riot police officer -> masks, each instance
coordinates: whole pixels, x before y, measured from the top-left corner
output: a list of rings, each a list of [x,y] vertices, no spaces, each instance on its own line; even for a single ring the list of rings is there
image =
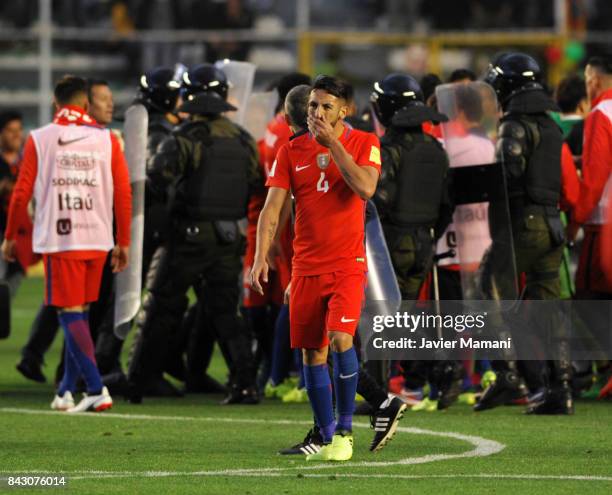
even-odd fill
[[[442,147],[435,138],[423,132],[422,124],[426,122],[438,123],[447,120],[444,116],[424,104],[422,91],[414,78],[403,74],[391,74],[375,84],[371,99],[376,117],[386,129],[381,141],[382,168],[380,181],[374,198],[381,220],[403,299],[415,300],[432,263],[434,238],[431,234],[432,227],[440,235],[450,220],[452,211],[448,197],[446,182],[448,167],[448,158]]]
[[[415,79],[406,74],[390,74],[381,81],[375,83],[371,98],[373,109],[377,119],[386,129],[381,141],[382,168],[380,181],[374,197],[397,278],[403,300],[416,300],[422,285],[433,264],[434,243],[451,221],[453,209],[449,197],[447,177],[449,164],[447,154],[437,139],[423,132],[423,123],[430,122],[437,124],[448,120],[446,116],[425,105],[422,90]],[[423,385],[427,379],[434,383],[442,392],[437,406],[441,409],[449,406],[458,396],[461,371],[458,363],[446,361],[435,363],[427,361],[413,361],[404,363],[405,370],[416,388]]]
[[[146,276],[153,254],[164,238],[163,234],[167,224],[166,203],[166,182],[155,169],[152,163],[159,145],[172,131],[174,127],[178,124],[178,120],[174,114],[179,96],[181,85],[180,81],[176,79],[174,70],[167,67],[158,67],[142,75],[140,79],[138,93],[136,101],[144,105],[148,113],[147,160],[147,176],[145,188],[145,226],[143,248],[143,278]]]
[[[482,272],[501,272],[501,276],[496,277],[498,291],[503,299],[510,299],[518,282],[504,275],[504,266],[516,265],[516,274],[526,274],[526,283],[520,298],[535,300],[554,300],[560,297],[559,269],[564,241],[564,236],[558,208],[561,179],[561,152],[563,137],[560,129],[547,113],[557,107],[542,87],[540,67],[532,57],[522,53],[503,53],[494,59],[484,80],[494,88],[503,111],[498,132],[497,154],[504,167],[511,226],[511,240],[501,238],[506,234],[499,234],[505,213],[490,207],[489,214],[493,244]],[[563,326],[554,313],[545,316],[554,340],[556,360],[550,363],[549,386],[544,395],[531,404],[527,412],[539,414],[572,414],[573,408],[570,386],[571,366],[567,341],[563,333]],[[507,359],[492,362],[497,375],[495,383],[485,391],[475,410],[485,410],[524,396],[526,390],[514,357],[506,355]],[[503,245],[512,246],[514,260],[509,263],[499,263],[505,256]]]
[[[206,302],[217,339],[230,353],[232,365],[230,376],[231,390],[224,403],[258,403],[258,397],[254,382],[253,358],[246,327],[237,312],[239,291],[238,284],[241,267],[242,240],[236,222],[245,215],[250,192],[263,185],[259,172],[255,142],[249,134],[222,114],[237,109],[227,102],[228,82],[224,73],[210,64],[202,64],[184,73],[182,95],[184,102],[179,111],[191,114],[191,118],[176,128],[159,146],[151,167],[169,185],[168,204],[171,227],[166,244],[155,252],[147,280],[148,296],[144,303],[128,376],[133,401],[138,402],[148,379],[158,373],[162,365],[170,332],[177,331],[187,304],[186,292],[191,287],[196,288],[198,297]]]

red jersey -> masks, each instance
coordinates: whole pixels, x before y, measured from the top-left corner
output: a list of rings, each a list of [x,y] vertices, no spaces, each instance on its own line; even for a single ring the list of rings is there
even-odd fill
[[[332,157],[329,150],[318,143],[311,134],[303,134],[294,139],[280,149],[276,158],[276,163],[271,169],[266,186],[291,190],[296,202],[295,239],[293,243],[294,253],[292,267],[294,276],[307,276],[347,270],[367,271],[364,240],[365,202],[346,183]],[[373,166],[380,174],[380,144],[376,135],[346,127],[339,140],[358,166]]]
[[[610,158],[612,150],[612,89],[608,89],[592,102],[592,110],[585,120],[584,129],[584,141],[582,159],[582,181],[580,185],[580,191],[579,200],[575,206],[573,220],[578,224],[590,224],[601,225],[605,208],[605,203],[602,199],[605,186],[612,169]]]
[[[252,194],[249,200],[247,212],[247,250],[251,249],[254,255],[257,225],[260,213],[264,205],[266,198],[266,192],[264,188],[262,191]],[[257,141],[257,145],[259,156],[259,164],[262,177],[267,177],[268,173],[268,169],[266,168],[264,159],[265,149],[265,145],[263,140]]]
[[[267,127],[264,140],[265,142],[265,163],[268,171],[271,169],[278,152],[282,146],[289,142],[292,132],[283,115],[279,113],[270,121]]]

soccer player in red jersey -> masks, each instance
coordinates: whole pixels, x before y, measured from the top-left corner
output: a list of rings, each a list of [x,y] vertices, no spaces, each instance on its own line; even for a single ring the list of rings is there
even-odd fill
[[[100,411],[112,407],[112,399],[103,385],[96,364],[88,319],[88,304],[97,300],[102,272],[108,251],[112,250],[112,268],[115,273],[127,267],[131,217],[131,190],[126,162],[117,138],[88,115],[87,84],[82,78],[67,76],[55,86],[55,101],[58,111],[52,123],[33,131],[25,144],[21,169],[10,203],[7,228],[2,248],[4,259],[14,261],[16,248],[15,241],[20,221],[32,196],[36,199],[33,241],[34,252],[43,254],[45,273],[45,304],[58,308],[60,321],[65,333],[65,372],[51,407],[58,410],[81,411]],[[72,395],[80,374],[85,379],[88,395],[75,407]],[[113,210],[117,229],[117,245],[113,238]]]
[[[319,76],[314,82],[308,104],[308,132],[296,136],[280,150],[268,178],[269,192],[258,223],[257,248],[250,280],[254,288],[261,293],[260,279],[267,280],[268,270],[266,256],[277,227],[279,214],[290,189],[295,198],[296,208],[294,250],[290,296],[291,347],[303,349],[305,383],[312,408],[325,445],[319,452],[308,456],[306,460],[349,460],[352,456],[352,417],[359,365],[353,342],[363,303],[367,269],[364,239],[365,203],[374,193],[380,172],[380,144],[375,135],[349,128],[342,122],[347,112],[348,84],[328,76]],[[334,366],[334,386],[338,416],[336,422],[332,405],[331,384],[327,367],[328,346],[331,347]]]

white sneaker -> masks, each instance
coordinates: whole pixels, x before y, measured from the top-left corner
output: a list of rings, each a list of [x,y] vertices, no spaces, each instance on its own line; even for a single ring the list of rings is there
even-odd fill
[[[75,406],[73,397],[70,391],[66,391],[63,396],[63,397],[56,394],[51,404],[51,409],[59,411],[66,411],[71,408]]]
[[[83,412],[100,412],[111,408],[113,404],[112,399],[108,391],[107,387],[103,387],[101,394],[97,395],[90,395],[84,394],[83,399],[75,406],[66,411],[70,413]]]

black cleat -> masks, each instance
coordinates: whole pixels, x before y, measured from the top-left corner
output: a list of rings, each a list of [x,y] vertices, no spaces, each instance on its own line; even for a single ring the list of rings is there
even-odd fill
[[[380,407],[375,411],[371,417],[371,426],[376,431],[370,447],[370,451],[377,452],[381,450],[392,438],[397,428],[400,419],[402,418],[407,406],[401,399],[394,397],[388,399],[382,403]]]
[[[513,371],[508,371],[497,372],[497,377],[494,383],[487,388],[483,393],[480,399],[473,407],[474,411],[478,412],[497,407],[526,397],[528,393],[526,386],[520,377]]]
[[[440,390],[440,396],[438,400],[437,409],[442,410],[446,409],[456,402],[463,389],[463,368],[457,362],[447,362],[444,367],[442,374]]]
[[[283,449],[278,452],[281,455],[306,455],[313,454],[319,451],[323,445],[323,439],[320,433],[318,426],[315,425],[312,429],[309,430],[303,441],[289,448]]]
[[[526,414],[541,415],[570,415],[574,414],[574,410],[573,399],[570,387],[567,384],[566,386],[554,389],[548,389],[544,395],[540,397],[540,399],[533,402],[529,405],[525,412]]]
[[[41,369],[41,364],[31,359],[24,358],[16,365],[16,369],[27,379],[32,380],[39,383],[46,383],[46,378]]]
[[[220,404],[223,405],[231,405],[235,404],[252,405],[258,404],[260,400],[256,387],[250,386],[245,388],[241,388],[236,386],[232,386],[229,393],[226,397]]]

